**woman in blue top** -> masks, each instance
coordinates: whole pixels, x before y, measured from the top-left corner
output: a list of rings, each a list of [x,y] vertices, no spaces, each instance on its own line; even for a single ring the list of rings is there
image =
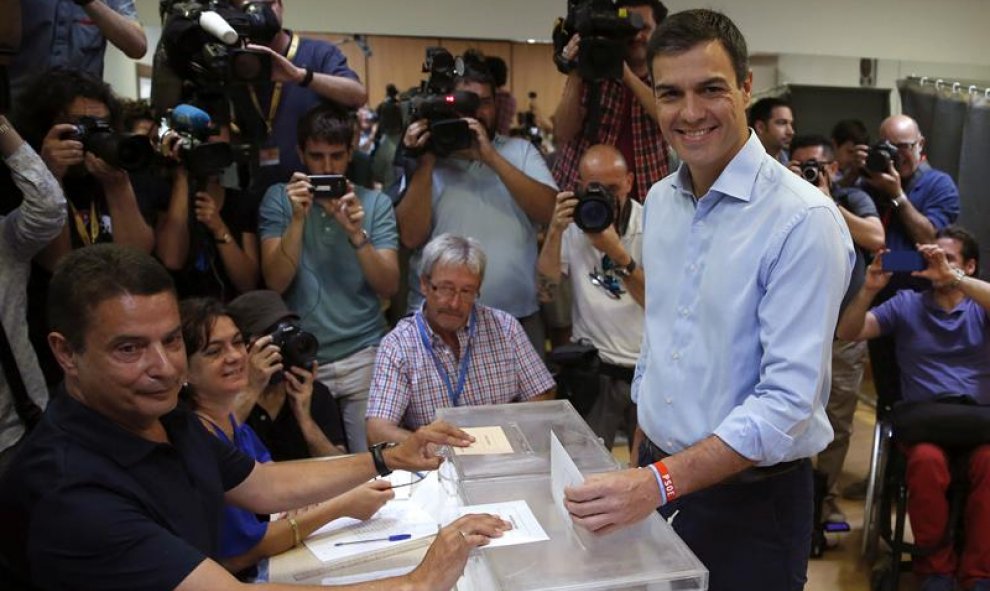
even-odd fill
[[[183,301],[180,306],[182,329],[188,360],[186,397],[207,431],[260,462],[272,461],[269,452],[249,426],[238,422],[234,414],[235,401],[248,385],[247,350],[244,338],[219,301],[207,298],[196,298]],[[376,480],[342,495],[273,522],[238,507],[227,505],[222,518],[217,559],[229,570],[243,578],[267,581],[267,558],[290,549],[311,533],[331,520],[345,516],[367,520],[394,495],[387,480]],[[312,374],[299,373],[299,377],[286,373],[286,380],[312,379]]]

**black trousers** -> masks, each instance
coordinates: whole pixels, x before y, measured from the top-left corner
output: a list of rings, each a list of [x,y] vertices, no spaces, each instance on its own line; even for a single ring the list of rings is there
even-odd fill
[[[801,591],[806,583],[813,521],[813,489],[811,461],[805,459],[776,468],[750,470],[740,477],[678,499],[658,509],[666,520],[673,516],[672,527],[710,571],[709,591],[749,590],[772,591]],[[644,466],[663,457],[647,441],[640,447],[639,464]]]

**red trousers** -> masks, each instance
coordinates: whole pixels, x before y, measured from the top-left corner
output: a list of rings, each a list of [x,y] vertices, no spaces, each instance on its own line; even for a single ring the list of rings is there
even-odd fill
[[[966,588],[973,584],[974,579],[990,579],[990,445],[982,445],[972,451],[968,460],[968,490],[962,521],[965,529],[963,553],[959,558],[951,544],[928,556],[914,558],[913,572],[921,576],[933,574],[958,575]],[[932,444],[920,443],[906,449],[907,459],[906,481],[908,489],[908,512],[916,545],[924,546],[936,545],[943,537],[948,520],[949,504],[946,494],[951,478],[948,458],[944,449]]]

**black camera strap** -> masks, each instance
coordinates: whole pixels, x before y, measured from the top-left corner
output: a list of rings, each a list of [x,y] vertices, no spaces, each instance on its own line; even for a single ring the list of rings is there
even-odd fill
[[[40,420],[42,415],[42,410],[29,396],[20,372],[5,330],[0,321],[0,360],[7,383],[12,395],[15,411],[24,424],[27,430],[31,430]]]
[[[585,133],[585,138],[593,144],[598,142],[598,136],[601,120],[601,87],[599,82],[586,82],[587,88],[586,102]]]

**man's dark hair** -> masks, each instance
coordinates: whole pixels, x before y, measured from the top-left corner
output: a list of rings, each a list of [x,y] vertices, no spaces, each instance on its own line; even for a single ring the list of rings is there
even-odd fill
[[[809,134],[794,137],[790,145],[790,153],[793,155],[798,149],[810,147],[816,147],[820,146],[824,148],[824,155],[829,160],[834,159],[834,150],[831,141],[827,138],[819,134]]]
[[[619,0],[616,4],[617,7],[634,7],[647,6],[651,8],[654,16],[654,22],[658,25],[665,20],[668,14],[668,10],[661,0]]]
[[[960,226],[956,225],[951,225],[940,229],[937,233],[936,238],[947,238],[957,240],[961,246],[961,255],[964,262],[971,260],[975,261],[976,267],[974,275],[979,275],[979,245],[976,239],[971,233]]]
[[[208,345],[216,321],[219,317],[229,315],[223,304],[215,298],[203,297],[182,300],[179,304],[183,340],[185,345],[187,357],[201,351]]]
[[[857,119],[845,119],[836,123],[831,132],[831,138],[836,148],[848,142],[853,142],[854,145],[869,145],[869,134],[866,127],[863,122]]]
[[[455,79],[455,85],[466,83],[475,83],[488,85],[494,95],[496,88],[495,80],[486,62],[486,58],[482,52],[474,49],[469,49],[463,54],[462,59],[464,66],[463,74],[459,76]]]
[[[503,59],[497,56],[489,56],[485,58],[485,64],[492,77],[495,87],[498,88],[505,86],[508,80],[508,69],[507,65]]]
[[[122,112],[122,125],[124,130],[132,133],[138,121],[147,120],[155,121],[155,118],[148,100],[121,100]]]
[[[72,349],[80,352],[84,349],[85,339],[93,310],[103,301],[123,295],[148,296],[164,293],[175,294],[175,287],[171,277],[162,265],[149,255],[133,248],[112,244],[99,244],[72,251],[61,260],[56,268],[48,290],[48,316],[51,329],[64,335]]]
[[[353,144],[356,126],[356,118],[353,112],[348,112],[331,105],[319,105],[308,112],[300,119],[297,125],[297,140],[300,150],[304,150],[308,140],[322,141],[330,145],[345,145],[350,149]]]
[[[43,73],[33,80],[19,98],[13,118],[17,128],[32,147],[39,151],[43,139],[58,119],[76,98],[81,97],[91,99],[105,104],[109,111],[109,122],[114,128],[119,130],[121,125],[121,105],[108,84],[90,74],[80,70],[73,70],[56,67]]]
[[[747,76],[749,69],[748,52],[745,39],[733,22],[724,14],[706,9],[693,9],[675,13],[666,18],[657,28],[650,39],[648,47],[648,63],[652,64],[656,56],[663,55],[681,54],[704,42],[719,41],[728,54],[733,65],[737,86],[741,87]]]
[[[752,104],[749,108],[749,119],[748,124],[754,128],[757,121],[766,123],[771,119],[774,109],[781,107],[785,107],[790,108],[790,104],[786,101],[777,97],[765,97]]]

